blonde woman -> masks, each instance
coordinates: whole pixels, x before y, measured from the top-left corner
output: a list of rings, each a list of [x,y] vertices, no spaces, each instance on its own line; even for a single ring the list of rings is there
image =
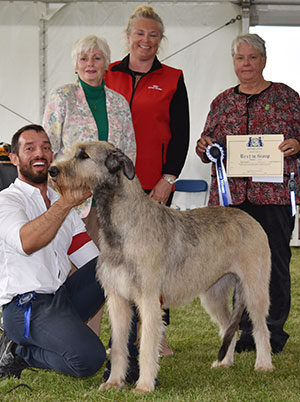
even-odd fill
[[[189,142],[189,110],[188,99],[182,71],[168,66],[159,62],[157,55],[161,42],[164,37],[164,25],[161,18],[151,6],[138,6],[129,19],[126,31],[129,54],[122,60],[111,64],[105,78],[108,87],[113,89],[123,95],[130,105],[135,133],[137,146],[136,173],[145,192],[156,201],[170,206],[174,189],[173,183],[182,170],[187,154]],[[165,335],[162,340],[161,355],[172,355],[174,351],[168,346]],[[164,316],[164,323],[169,325],[169,311],[167,310]]]

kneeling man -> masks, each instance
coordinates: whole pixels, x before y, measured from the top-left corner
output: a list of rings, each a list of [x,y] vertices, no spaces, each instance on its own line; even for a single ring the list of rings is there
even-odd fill
[[[62,373],[80,377],[94,375],[103,364],[106,357],[105,349],[100,339],[86,324],[87,320],[96,313],[105,301],[104,291],[95,278],[95,270],[99,251],[87,234],[83,222],[73,207],[77,206],[90,197],[91,193],[72,194],[67,192],[61,197],[47,185],[48,171],[53,155],[48,137],[41,126],[29,125],[20,129],[13,137],[10,157],[18,172],[18,178],[6,189],[0,192],[0,303],[2,310],[4,332],[0,341],[0,376],[5,377],[15,376],[19,378],[23,369],[30,367],[52,369]],[[70,260],[79,269],[69,277],[71,267]]]

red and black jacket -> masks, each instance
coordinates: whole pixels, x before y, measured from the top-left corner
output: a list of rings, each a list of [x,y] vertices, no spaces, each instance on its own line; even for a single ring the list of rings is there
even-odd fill
[[[122,60],[111,64],[105,78],[105,82],[108,87],[123,95],[130,105],[135,133],[137,146],[136,173],[144,189],[152,189],[161,178],[163,174],[170,174],[178,177],[183,167],[187,154],[189,142],[189,110],[187,94],[182,71],[162,64],[155,58],[152,67],[148,73],[143,74],[135,88],[135,76],[129,68],[129,55]]]

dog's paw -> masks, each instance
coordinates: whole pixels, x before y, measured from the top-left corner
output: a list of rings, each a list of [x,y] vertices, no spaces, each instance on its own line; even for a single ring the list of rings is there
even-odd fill
[[[139,383],[138,381],[136,388],[135,387],[134,392],[139,393],[145,393],[154,391],[154,387],[155,388],[153,384],[143,383]]]
[[[104,382],[106,383],[102,383],[99,388],[100,391],[108,391],[112,389],[119,389],[123,387],[124,385],[124,383],[122,382]]]
[[[260,371],[269,372],[275,370],[275,367],[271,364],[267,364],[269,365],[255,365],[255,371]]]
[[[230,362],[222,360],[222,361],[217,360],[212,363],[211,368],[222,367],[222,368],[226,368],[232,366],[233,362]]]

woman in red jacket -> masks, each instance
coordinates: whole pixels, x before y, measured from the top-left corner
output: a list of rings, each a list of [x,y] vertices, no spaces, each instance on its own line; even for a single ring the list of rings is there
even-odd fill
[[[164,36],[164,25],[159,15],[150,6],[139,6],[130,17],[126,31],[129,48],[129,53],[123,60],[111,64],[105,78],[106,86],[120,93],[126,98],[130,105],[135,133],[137,150],[135,170],[145,192],[156,201],[170,206],[172,199],[174,182],[182,170],[187,154],[189,142],[189,112],[188,99],[182,71],[160,63],[156,55],[161,41]],[[162,354],[174,354],[168,346],[164,337]],[[168,311],[164,321],[168,324]]]

